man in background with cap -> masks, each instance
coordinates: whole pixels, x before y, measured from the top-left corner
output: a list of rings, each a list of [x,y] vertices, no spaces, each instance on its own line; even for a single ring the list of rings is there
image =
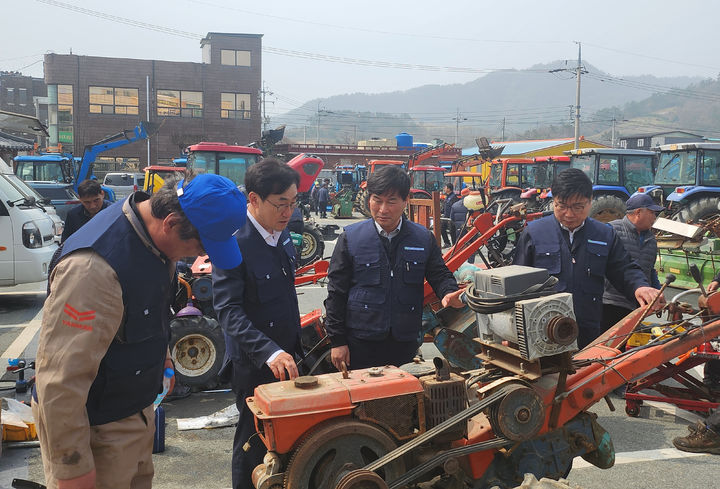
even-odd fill
[[[33,412],[37,425],[47,487],[62,489],[109,488],[151,488],[154,471],[152,459],[154,424],[153,401],[162,390],[163,370],[173,365],[168,350],[170,309],[177,287],[175,262],[182,257],[208,254],[213,262],[228,269],[235,266],[243,259],[233,234],[245,223],[246,199],[231,180],[217,175],[203,174],[177,182],[169,182],[151,197],[140,191],[97,215],[64,242],[51,261],[47,299],[44,306],[36,363],[36,389],[33,393]]]
[[[665,208],[656,204],[648,194],[636,194],[628,199],[626,203],[627,211],[625,217],[610,222],[626,251],[634,261],[642,270],[649,284],[653,287],[660,289],[660,283],[654,266],[657,254],[657,242],[651,228],[657,218],[658,213]],[[630,301],[625,294],[621,293],[606,279],[603,297],[603,308],[602,331],[606,330],[613,326],[631,312],[639,307],[637,300]]]
[[[220,375],[225,378],[230,377],[239,413],[239,418],[233,442],[232,469],[232,488],[252,488],[251,475],[254,468],[262,462],[266,449],[255,433],[254,418],[246,403],[246,398],[253,395],[255,387],[278,380],[292,379],[298,376],[294,355],[300,353],[300,317],[294,282],[296,263],[296,253],[287,227],[297,203],[297,188],[300,182],[299,174],[285,164],[273,158],[267,158],[249,167],[245,177],[245,184],[248,195],[247,224],[237,233],[237,241],[243,255],[242,263],[234,267],[223,267],[213,262],[213,300],[218,319],[225,336],[226,360]]]

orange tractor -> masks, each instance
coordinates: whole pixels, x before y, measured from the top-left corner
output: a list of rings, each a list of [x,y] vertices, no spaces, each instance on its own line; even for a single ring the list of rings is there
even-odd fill
[[[433,191],[441,192],[443,188],[445,168],[435,165],[429,164],[429,160],[449,153],[455,147],[446,143],[438,146],[426,148],[411,155],[406,164],[399,160],[371,160],[368,164],[367,175],[371,174],[378,168],[384,165],[401,165],[406,168],[410,176],[411,182],[410,198],[430,198]],[[370,214],[367,201],[368,197],[366,188],[367,182],[363,181],[356,196],[355,203],[355,208],[368,218]]]

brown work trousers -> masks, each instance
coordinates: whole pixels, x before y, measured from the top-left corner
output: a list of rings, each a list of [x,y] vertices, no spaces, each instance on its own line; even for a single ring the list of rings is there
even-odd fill
[[[151,489],[154,472],[152,454],[155,425],[155,414],[152,405],[139,413],[115,422],[90,427],[90,447],[92,451],[96,473],[96,489]],[[48,489],[58,489],[57,481],[44,463],[45,478]],[[40,437],[41,452],[47,451]],[[33,412],[36,405],[33,401]]]

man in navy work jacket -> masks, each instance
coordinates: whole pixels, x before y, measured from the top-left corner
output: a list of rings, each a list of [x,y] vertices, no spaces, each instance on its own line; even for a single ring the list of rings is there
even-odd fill
[[[100,184],[97,180],[88,179],[81,182],[78,186],[78,193],[81,204],[71,209],[68,213],[65,220],[63,232],[61,238],[61,242],[63,242],[84,225],[93,217],[102,210],[110,206],[112,204],[105,199],[105,194]]]
[[[342,361],[353,369],[387,365],[400,365],[412,361],[419,345],[419,335],[422,319],[424,279],[427,279],[444,306],[462,307],[456,281],[444,262],[439,248],[432,234],[425,228],[406,219],[403,212],[407,204],[410,186],[409,176],[398,166],[387,166],[369,175],[367,183],[371,219],[347,226],[337,242],[331,260],[328,275],[328,296],[325,302],[327,316],[325,324],[332,346],[331,359],[336,368],[340,369]]]
[[[650,287],[641,268],[631,260],[612,227],[588,217],[590,211],[592,195],[592,182],[580,169],[568,169],[561,172],[552,185],[554,214],[529,223],[517,242],[514,264],[545,268],[552,275],[558,278],[557,292],[572,292],[575,313],[579,328],[578,346],[582,349],[601,334],[602,302],[605,278],[620,292],[630,299],[637,300],[640,305],[645,305],[653,300],[659,290]]]
[[[271,158],[267,158],[247,169],[245,184],[248,194],[247,221],[237,234],[237,240],[244,259],[240,265],[231,269],[222,269],[214,266],[212,274],[214,307],[225,336],[226,350],[226,363],[220,375],[231,374],[231,382],[239,412],[239,419],[233,443],[232,470],[233,489],[251,488],[251,472],[262,461],[266,449],[255,433],[253,416],[245,402],[257,386],[278,380],[293,379],[299,375],[293,354],[299,353],[300,320],[297,298],[294,285],[294,273],[296,266],[296,253],[287,226],[296,203],[299,175],[285,164]],[[247,441],[250,447],[247,452],[242,449]]]

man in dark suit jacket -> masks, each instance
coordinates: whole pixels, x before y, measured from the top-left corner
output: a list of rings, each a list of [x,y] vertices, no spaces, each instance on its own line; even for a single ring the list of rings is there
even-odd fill
[[[88,179],[81,182],[78,186],[78,193],[81,204],[71,209],[67,215],[64,224],[64,229],[61,238],[61,242],[63,242],[84,225],[93,217],[102,210],[108,207],[111,203],[105,199],[105,194],[100,184],[97,180]]]
[[[293,354],[300,353],[300,325],[298,304],[294,286],[294,272],[296,265],[296,253],[287,226],[296,203],[299,175],[288,166],[274,159],[265,159],[247,170],[245,185],[248,193],[248,220],[238,233],[237,238],[244,260],[238,267],[228,270],[213,268],[213,296],[214,306],[225,336],[226,348],[226,363],[220,375],[231,374],[231,381],[239,413],[239,419],[233,444],[232,471],[233,488],[251,488],[251,474],[253,469],[262,462],[266,449],[255,433],[253,414],[245,403],[246,398],[253,395],[255,387],[278,380],[293,379],[299,375]],[[244,452],[243,445],[247,442],[250,448]]]

